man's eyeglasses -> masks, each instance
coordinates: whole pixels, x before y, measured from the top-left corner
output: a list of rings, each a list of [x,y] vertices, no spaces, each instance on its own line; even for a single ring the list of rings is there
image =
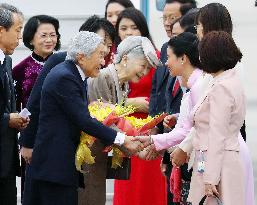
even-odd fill
[[[171,22],[177,20],[175,19],[180,18],[178,17],[173,15],[169,15],[167,16],[163,16],[160,18],[164,21],[163,22],[167,21]]]

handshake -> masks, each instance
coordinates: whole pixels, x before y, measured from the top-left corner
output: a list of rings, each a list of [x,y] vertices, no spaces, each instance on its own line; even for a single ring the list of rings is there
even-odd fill
[[[124,143],[121,148],[121,149],[125,154],[129,156],[132,155],[138,156],[140,158],[146,160],[151,160],[155,159],[159,156],[159,152],[157,152],[153,143],[151,136],[134,136],[136,137],[130,136],[126,136],[125,139]]]

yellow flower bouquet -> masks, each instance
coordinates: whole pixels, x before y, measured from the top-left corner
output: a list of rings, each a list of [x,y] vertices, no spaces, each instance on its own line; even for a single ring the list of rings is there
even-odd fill
[[[88,107],[91,116],[95,118],[102,123],[107,126],[110,126],[118,122],[121,117],[128,116],[128,115],[133,113],[136,109],[131,106],[128,106],[114,105],[107,103],[103,103],[103,102],[99,100],[90,104]],[[90,164],[94,164],[95,162],[95,157],[92,156],[90,148],[93,144],[95,142],[96,138],[87,134],[81,131],[80,142],[76,152],[75,161],[76,169],[81,172],[83,173],[81,167],[83,163]],[[123,155],[121,151],[117,148],[113,148],[113,153],[114,157],[113,167],[115,167],[119,166],[121,160],[120,159]],[[112,148],[112,146],[107,148],[102,151],[110,151]]]

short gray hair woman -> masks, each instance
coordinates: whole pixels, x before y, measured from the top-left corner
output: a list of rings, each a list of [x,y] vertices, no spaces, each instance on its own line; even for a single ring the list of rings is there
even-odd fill
[[[117,49],[117,54],[115,55],[114,62],[107,67],[101,70],[99,76],[96,78],[88,78],[88,94],[90,102],[100,99],[105,102],[109,102],[114,104],[117,103],[121,104],[126,102],[127,95],[129,91],[128,82],[137,82],[144,76],[148,73],[151,67],[155,67],[161,64],[156,54],[154,47],[148,38],[140,36],[129,36],[120,43]]]

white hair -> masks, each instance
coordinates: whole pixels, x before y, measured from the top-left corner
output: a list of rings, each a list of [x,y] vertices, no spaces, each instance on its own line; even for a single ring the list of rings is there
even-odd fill
[[[149,39],[145,37],[139,36],[130,36],[126,38],[118,45],[117,52],[117,53],[114,58],[114,62],[115,64],[120,63],[124,55],[127,55],[129,59],[140,58],[146,58],[149,63],[153,66],[159,65],[160,63],[157,56],[153,45]]]
[[[100,43],[103,43],[103,39],[97,34],[92,32],[84,31],[80,31],[71,39],[68,45],[66,60],[71,60],[75,62],[76,62],[76,57],[78,53],[80,53],[84,54],[88,57],[96,50]]]

